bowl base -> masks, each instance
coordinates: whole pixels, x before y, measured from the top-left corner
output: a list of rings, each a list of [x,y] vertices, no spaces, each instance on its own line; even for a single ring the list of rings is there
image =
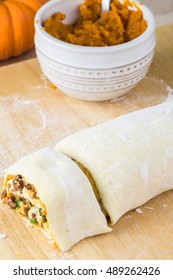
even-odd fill
[[[109,100],[118,98],[122,96],[132,89],[135,85],[130,86],[127,88],[120,90],[120,89],[116,91],[117,90],[112,91],[102,92],[87,92],[75,90],[70,89],[60,86],[57,85],[58,89],[63,93],[74,98],[75,98],[86,101],[107,101]]]

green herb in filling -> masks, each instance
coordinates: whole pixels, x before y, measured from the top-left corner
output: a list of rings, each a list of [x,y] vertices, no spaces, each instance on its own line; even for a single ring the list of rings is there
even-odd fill
[[[22,200],[18,200],[14,203],[16,203],[16,209],[19,209],[20,207],[20,203],[21,205]]]
[[[33,224],[37,224],[37,220],[35,219],[30,219],[30,223]]]

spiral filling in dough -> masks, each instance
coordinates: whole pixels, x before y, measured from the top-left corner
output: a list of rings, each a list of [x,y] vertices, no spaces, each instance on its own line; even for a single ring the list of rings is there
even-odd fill
[[[26,181],[22,175],[8,175],[7,178],[1,197],[4,203],[8,204],[10,208],[15,210],[17,212],[23,217],[27,219],[30,223],[32,225],[38,228],[48,229],[48,224],[46,216],[46,208],[44,204],[39,198],[37,194],[37,190],[35,189],[33,185],[27,182]]]

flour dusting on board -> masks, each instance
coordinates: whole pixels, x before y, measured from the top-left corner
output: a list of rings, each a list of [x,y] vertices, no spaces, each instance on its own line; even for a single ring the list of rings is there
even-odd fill
[[[74,255],[68,252],[60,252],[57,250],[55,251],[53,251],[50,255],[51,259],[54,260],[52,259],[57,259],[57,258],[61,260],[67,260],[74,259]]]
[[[154,209],[153,207],[147,207],[146,205],[145,209],[151,210],[155,210]]]
[[[127,112],[135,110],[137,106],[140,106],[139,109],[145,107],[155,105],[161,103],[166,99],[168,95],[173,94],[173,88],[170,87],[164,80],[155,78],[155,77],[146,76],[140,83],[127,94],[111,100],[110,101],[109,103],[117,103],[119,108],[117,108],[118,111],[125,107],[126,107]]]
[[[0,239],[4,239],[8,237],[3,233],[0,233]]]
[[[79,113],[77,119],[75,110],[67,106],[65,102],[59,102],[59,95],[58,91],[54,90],[49,87],[49,83],[45,76],[42,74],[40,78],[40,84],[36,84],[26,85],[24,92],[15,92],[10,95],[0,97],[0,117],[1,121],[0,132],[1,137],[0,146],[0,151],[1,155],[0,162],[0,177],[2,178],[4,173],[4,169],[16,161],[20,158],[45,146],[53,146],[64,137],[86,126],[86,120],[89,126],[95,125],[106,120],[103,112],[93,119],[91,111],[95,109],[90,102],[81,102],[81,120]],[[146,76],[130,93],[110,102],[104,102],[103,106],[108,108],[113,107],[115,111],[115,117],[125,113],[145,107],[154,105],[163,102],[167,97],[173,93],[173,89],[162,80]],[[69,101],[73,104],[79,101],[71,100]],[[98,106],[102,107],[102,102]],[[91,114],[87,114],[90,109]]]
[[[42,81],[42,83],[41,84],[33,85],[29,84],[25,85],[25,91],[28,91],[37,90],[49,88],[49,84],[47,79],[45,75],[43,73],[40,78]]]
[[[5,168],[12,164],[21,158],[45,146],[55,146],[58,141],[64,137],[74,132],[74,127],[78,130],[80,129],[81,125],[73,112],[67,110],[66,104],[63,105],[57,102],[57,91],[51,89],[47,90],[47,81],[44,76],[41,78],[43,81],[43,85],[27,86],[26,87],[24,92],[15,92],[10,95],[5,95],[0,97],[0,118],[1,122],[0,129],[0,183],[2,183]]]
[[[136,213],[141,214],[144,212],[139,208],[136,208],[135,211]]]

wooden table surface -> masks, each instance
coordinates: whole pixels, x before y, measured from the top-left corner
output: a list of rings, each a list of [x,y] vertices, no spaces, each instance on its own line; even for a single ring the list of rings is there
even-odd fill
[[[0,68],[0,121],[0,181],[2,186],[4,170],[7,166],[13,163],[21,157],[45,146],[53,146],[65,136],[79,130],[118,116],[125,113],[162,102],[168,94],[172,94],[173,82],[173,25],[158,29],[157,35],[157,46],[155,56],[150,71],[143,81],[123,98],[105,102],[85,102],[68,97],[54,89],[50,88],[49,83],[43,75],[36,59],[23,62]],[[50,244],[42,233],[32,228],[27,228],[19,216],[7,207],[0,205],[0,259],[173,259],[173,225],[172,221],[173,211],[173,191],[169,191],[158,196],[142,206],[137,211],[133,210],[124,215],[114,226],[111,233],[85,239],[77,244],[68,252],[64,253],[60,252]]]

